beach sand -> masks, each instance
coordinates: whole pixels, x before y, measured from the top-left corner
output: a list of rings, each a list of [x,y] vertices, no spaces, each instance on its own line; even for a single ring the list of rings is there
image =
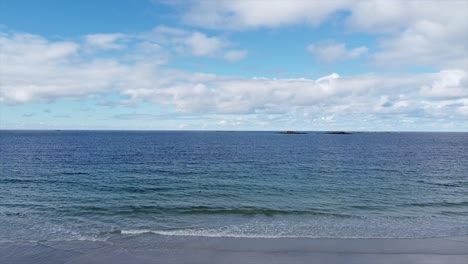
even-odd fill
[[[137,235],[116,235],[104,241],[79,240],[73,241],[17,242],[8,242],[0,243],[0,263],[5,264],[56,264],[60,263],[75,264],[138,264],[161,263],[250,263],[258,264],[267,263],[358,263],[362,264],[371,263],[422,263],[426,264],[433,263],[468,264],[468,236],[416,239],[345,239],[305,238],[242,238],[171,236],[156,235],[148,233]]]

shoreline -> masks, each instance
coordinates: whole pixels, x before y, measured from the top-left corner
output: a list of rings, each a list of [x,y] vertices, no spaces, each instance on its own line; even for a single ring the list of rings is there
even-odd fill
[[[445,263],[457,264],[468,263],[468,235],[461,236],[434,238],[245,238],[223,237],[168,236],[147,233],[136,235],[115,235],[104,241],[79,240],[65,241],[13,242],[0,242],[0,262],[6,264],[53,263],[82,264],[97,264],[132,263],[139,264],[162,263],[304,263]]]

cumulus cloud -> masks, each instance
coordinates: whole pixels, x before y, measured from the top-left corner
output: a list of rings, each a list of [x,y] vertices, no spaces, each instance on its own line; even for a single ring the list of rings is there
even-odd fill
[[[292,0],[288,1],[238,1],[222,0],[220,1],[190,1],[189,8],[185,8],[184,19],[189,24],[214,29],[246,30],[260,28],[275,28],[299,24],[305,24],[315,28],[334,16],[343,17],[344,25],[348,31],[375,34],[380,37],[377,50],[371,57],[372,62],[380,66],[392,67],[411,66],[445,68],[461,68],[468,67],[468,24],[466,19],[468,7],[468,1],[462,0],[449,0],[445,1],[431,0],[399,0],[385,1],[377,0],[343,1],[339,0],[329,1]],[[344,52],[340,46],[331,46],[335,53]],[[364,52],[364,48],[355,52]]]
[[[181,39],[181,43],[185,44],[189,49],[190,53],[196,56],[212,56],[219,52],[225,45],[223,41],[216,37],[209,37],[202,33],[198,32],[195,32],[190,35],[182,40]]]
[[[466,69],[452,69],[429,74],[368,74],[352,76],[341,76],[335,73],[318,79],[296,78],[288,79],[231,77],[212,74],[182,71],[163,67],[142,57],[135,57],[130,63],[126,57],[114,57],[110,59],[90,59],[80,51],[82,44],[73,42],[51,41],[39,36],[28,34],[3,34],[0,40],[4,64],[12,67],[4,67],[2,71],[2,89],[0,93],[0,102],[8,104],[17,104],[33,102],[46,102],[67,98],[99,98],[106,95],[114,95],[113,104],[137,105],[142,102],[174,107],[177,112],[186,114],[221,115],[248,115],[264,117],[249,122],[268,124],[276,122],[343,122],[339,116],[357,115],[363,120],[382,120],[378,117],[400,120],[415,118],[432,118],[432,120],[466,119],[468,113],[467,74]],[[222,118],[228,124],[245,123],[249,121]],[[268,119],[275,115],[280,119]]]
[[[315,44],[310,44],[306,49],[307,51],[317,57],[319,61],[327,63],[334,63],[340,61],[358,58],[367,52],[368,48],[364,46],[348,49],[344,43],[337,43],[333,41],[323,41]]]
[[[219,29],[234,29],[238,30],[265,27],[273,28],[298,24],[307,24],[316,26],[324,22],[337,12],[349,12],[346,18],[346,23],[355,30],[378,33],[385,32],[398,32],[401,28],[418,21],[426,20],[463,22],[463,17],[466,13],[467,2],[463,0],[449,0],[445,1],[431,0],[394,0],[390,1],[372,0],[344,1],[346,0],[324,1],[294,0],[284,1],[279,0],[269,1],[239,1],[222,0],[218,1],[189,1],[189,7],[184,9],[184,18],[187,23],[203,27]],[[172,4],[179,4],[188,2],[172,2]],[[463,27],[463,23],[459,23],[459,27]]]
[[[2,93],[0,97],[0,102],[15,103],[23,103],[38,100],[50,100],[54,98],[80,96],[87,96],[91,94],[109,90],[116,86],[121,76],[128,73],[128,66],[109,60],[96,60],[86,62],[80,59],[80,44],[73,42],[53,42],[36,35],[19,33],[21,34],[5,34],[0,36],[0,42],[2,53],[2,64],[9,66],[2,68]]]
[[[225,49],[233,45],[226,38],[218,36],[211,36],[199,31],[191,31],[165,26],[157,26],[150,32],[138,35],[139,38],[158,43],[177,53],[201,57],[215,57],[224,58],[229,61],[239,61],[247,55],[247,50],[231,50],[225,51]]]
[[[248,55],[248,51],[246,50],[229,50],[224,54],[224,58],[229,61],[232,62],[238,61],[244,58]]]
[[[466,19],[468,7],[468,1],[460,0],[437,1],[433,0],[416,0],[408,1],[399,0],[395,1],[358,1],[351,9],[352,14],[348,18],[347,22],[349,27],[356,31],[381,34],[385,33],[384,37],[380,39],[378,47],[379,49],[372,57],[373,62],[378,65],[391,66],[416,66],[446,68],[466,68],[468,64],[468,24]]]
[[[174,81],[180,75],[174,70],[163,70],[158,66],[167,62],[170,52],[170,46],[174,44],[183,46],[192,56],[217,56],[232,61],[239,60],[247,54],[242,51],[222,51],[228,42],[216,37],[209,37],[202,33],[185,31],[180,29],[165,27],[157,27],[154,32],[136,35],[112,34],[95,34],[85,36],[83,42],[61,41],[52,41],[37,35],[25,33],[0,33],[0,48],[2,52],[2,65],[9,65],[2,68],[2,91],[0,97],[0,102],[13,104],[18,103],[25,103],[40,100],[53,100],[57,98],[64,98],[96,96],[103,93],[121,92],[131,87],[133,92],[143,90],[149,87],[157,87]],[[111,58],[103,59],[99,53],[110,49],[125,49],[125,51]],[[89,57],[87,53],[91,47],[95,56]],[[189,81],[200,74],[192,74]],[[119,42],[124,39],[132,44]],[[122,94],[131,95],[131,91]]]
[[[120,40],[125,37],[125,34],[116,33],[114,34],[92,34],[85,36],[86,43],[92,48],[103,49],[120,49],[124,48],[124,45],[117,43],[119,39]]]
[[[191,1],[192,4],[184,18],[187,23],[215,29],[223,28],[224,29],[243,29],[263,27],[276,27],[301,23],[305,23],[313,25],[318,25],[332,14],[338,10],[343,9],[350,5],[348,1],[341,0],[329,1],[291,0],[287,1],[238,1],[222,0],[220,1]]]
[[[424,85],[421,89],[421,94],[426,97],[434,99],[451,99],[468,98],[468,76],[466,71],[462,70],[444,70],[439,73],[436,77],[431,85]]]
[[[172,27],[164,26],[166,25],[162,25],[155,27],[153,30],[153,32],[165,35],[176,36],[182,36],[187,35],[188,31],[181,29]]]
[[[133,112],[135,113],[123,114],[118,114],[113,116],[113,118],[121,120],[141,120],[148,121],[167,120],[197,120],[202,119],[202,117],[195,115],[181,115],[172,113],[160,114],[149,114],[137,113]]]

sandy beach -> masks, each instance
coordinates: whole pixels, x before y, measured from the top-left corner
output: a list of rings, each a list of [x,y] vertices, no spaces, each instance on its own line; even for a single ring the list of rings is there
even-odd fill
[[[88,241],[84,240],[43,242],[0,243],[0,262],[6,264],[57,264],[61,263],[74,264],[114,264],[187,263],[321,263],[425,263],[440,263],[463,264],[468,263],[468,236],[419,239],[341,239],[285,238],[272,239],[268,238],[224,238],[202,237],[167,236],[151,234],[139,235],[116,235],[104,241]]]

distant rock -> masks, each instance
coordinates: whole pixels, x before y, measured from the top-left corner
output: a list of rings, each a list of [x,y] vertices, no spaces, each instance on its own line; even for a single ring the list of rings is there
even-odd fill
[[[304,132],[290,131],[281,131],[283,132],[279,132],[279,134],[308,134]]]
[[[325,134],[336,134],[341,135],[352,134],[351,132],[341,131],[327,131],[329,132],[325,132]]]

